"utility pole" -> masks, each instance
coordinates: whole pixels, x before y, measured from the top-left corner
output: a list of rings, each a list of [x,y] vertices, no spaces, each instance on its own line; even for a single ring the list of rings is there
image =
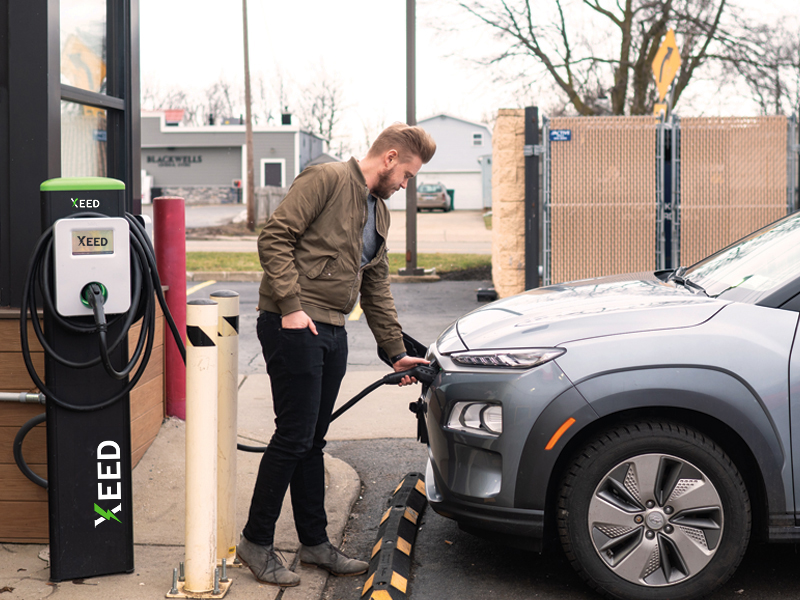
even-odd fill
[[[417,267],[417,200],[416,177],[409,181],[406,190],[406,267],[399,270],[399,274],[408,276],[415,275],[422,275],[425,271]],[[406,0],[407,16],[407,39],[406,43],[407,57],[407,125],[416,125],[415,60],[415,0]]]
[[[246,126],[246,153],[247,175],[247,183],[245,191],[245,200],[247,208],[247,229],[254,232],[256,218],[254,186],[254,163],[251,98],[248,34],[247,9],[247,0],[243,0],[244,56],[245,82]]]

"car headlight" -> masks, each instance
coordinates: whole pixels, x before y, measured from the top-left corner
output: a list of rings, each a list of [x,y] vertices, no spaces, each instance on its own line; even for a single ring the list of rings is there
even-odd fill
[[[446,426],[450,429],[480,433],[487,433],[497,435],[502,434],[503,428],[502,407],[497,404],[491,404],[483,402],[457,402],[452,409]]]
[[[545,363],[558,357],[567,351],[562,348],[530,348],[524,349],[471,351],[453,353],[450,357],[454,362],[465,365],[501,368],[512,368],[527,369]]]

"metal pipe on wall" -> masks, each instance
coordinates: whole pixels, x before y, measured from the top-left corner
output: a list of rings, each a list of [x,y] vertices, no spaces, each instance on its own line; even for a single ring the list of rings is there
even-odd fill
[[[218,304],[217,350],[218,354],[218,427],[217,482],[217,562],[226,559],[230,564],[236,555],[236,520],[237,426],[239,319],[239,293],[228,290],[220,290],[210,294],[210,298]]]
[[[188,303],[186,312],[187,334],[186,359],[186,483],[185,589],[190,592],[200,593],[211,591],[214,587],[214,574],[216,566],[217,506],[216,474],[217,470],[217,402],[218,380],[218,349],[216,344],[218,320],[218,304],[211,300],[193,300]]]
[[[0,392],[0,401],[13,402],[46,404],[46,397],[40,393],[16,392]]]

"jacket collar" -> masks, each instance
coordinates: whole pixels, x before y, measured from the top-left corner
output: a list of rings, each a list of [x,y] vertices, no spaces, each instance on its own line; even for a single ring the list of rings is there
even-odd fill
[[[365,187],[367,186],[363,173],[360,168],[358,161],[355,157],[351,157],[347,163],[352,175],[356,178],[359,183]]]

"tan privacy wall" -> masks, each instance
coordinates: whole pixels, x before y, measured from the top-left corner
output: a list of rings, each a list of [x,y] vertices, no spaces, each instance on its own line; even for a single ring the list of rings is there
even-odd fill
[[[785,116],[750,118],[681,118],[680,125],[681,180],[680,185],[680,264],[688,266],[757,229],[787,214],[787,148],[788,120]]]
[[[550,284],[599,276],[656,269],[657,220],[656,179],[657,121],[652,117],[552,118],[550,130],[571,130],[571,141],[550,141],[551,156],[550,239],[552,251],[550,255]]]
[[[524,232],[525,216],[524,195],[525,177],[523,148],[524,144],[524,109],[499,109],[492,139],[493,152],[492,157],[492,276],[495,289],[499,297],[506,297],[524,291],[525,283],[525,239]]]

